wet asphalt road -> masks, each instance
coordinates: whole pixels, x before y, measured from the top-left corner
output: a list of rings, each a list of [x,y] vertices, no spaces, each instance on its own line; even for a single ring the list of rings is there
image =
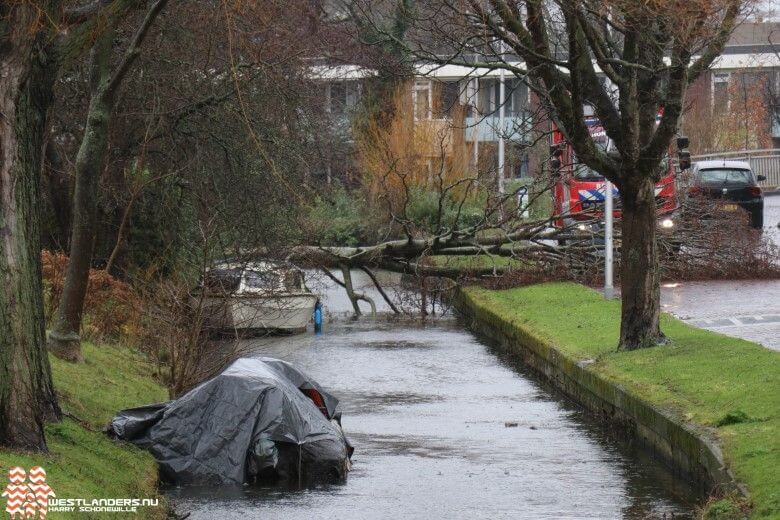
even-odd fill
[[[776,194],[765,196],[764,203],[764,232],[770,236],[779,247],[780,245],[780,219],[780,193]]]
[[[743,281],[671,282],[662,285],[662,309],[694,325],[728,335],[754,341],[774,350],[780,350],[780,280],[749,280]],[[764,231],[780,248],[780,230],[777,226],[780,221],[780,196],[766,196],[765,200],[764,221]]]
[[[179,513],[191,513],[190,519],[483,519],[557,519],[672,518],[690,518],[693,498],[689,490],[654,461],[631,450],[588,419],[580,409],[569,404],[518,367],[502,359],[486,345],[453,320],[447,319],[427,325],[368,320],[330,324],[324,333],[254,341],[257,354],[279,357],[296,363],[341,399],[344,427],[356,448],[353,470],[345,484],[304,491],[238,490],[176,490],[171,493]]]
[[[759,343],[771,349],[780,351],[780,280],[750,280],[746,281],[717,281],[666,283],[662,287],[662,307],[664,311],[669,312],[693,325],[728,335],[742,338]]]

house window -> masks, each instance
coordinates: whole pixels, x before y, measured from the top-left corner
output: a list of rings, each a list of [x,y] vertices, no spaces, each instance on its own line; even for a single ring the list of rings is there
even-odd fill
[[[336,115],[340,115],[348,112],[359,104],[361,93],[361,85],[356,81],[342,81],[329,84],[329,108],[330,112]]]
[[[414,116],[415,120],[432,119],[432,86],[430,81],[416,83],[413,90],[413,102]]]
[[[346,82],[345,105],[348,110],[353,108],[357,106],[360,100],[361,94],[361,86],[357,81]]]
[[[448,117],[452,118],[460,104],[460,84],[456,81],[449,82],[443,82],[441,85],[441,104],[439,117]]]
[[[460,103],[464,106],[476,108],[478,102],[479,82],[479,78],[473,78],[462,81],[459,89],[460,97]]]
[[[527,86],[522,80],[515,78],[507,81],[505,93],[507,98],[506,112],[507,116],[522,116],[529,104],[529,92]]]
[[[730,103],[729,88],[730,73],[714,73],[712,79],[712,104],[713,114],[720,115],[728,111]]]
[[[330,112],[334,114],[342,114],[344,110],[344,103],[346,88],[344,82],[339,82],[329,84],[330,92],[329,99],[330,97]]]
[[[506,78],[504,88],[504,109],[506,117],[512,117],[521,115],[528,106],[528,98],[529,94],[528,89],[524,82],[517,78]],[[502,103],[500,93],[501,86],[500,80],[491,78],[480,81],[479,101],[478,106],[481,113],[489,116],[498,117],[500,107]]]

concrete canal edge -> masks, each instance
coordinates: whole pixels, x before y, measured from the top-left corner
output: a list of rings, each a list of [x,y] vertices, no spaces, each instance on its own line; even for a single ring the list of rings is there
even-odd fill
[[[589,368],[587,361],[578,361],[557,349],[555,345],[519,324],[508,322],[475,301],[466,291],[458,289],[454,295],[453,304],[460,315],[474,332],[489,339],[501,349],[520,358],[529,367],[569,397],[587,409],[596,418],[611,425],[622,435],[660,458],[674,473],[691,481],[705,497],[713,493],[736,493],[748,499],[748,490],[736,481],[725,463],[721,450],[711,433],[704,428],[688,423],[668,412],[653,406],[627,389]]]

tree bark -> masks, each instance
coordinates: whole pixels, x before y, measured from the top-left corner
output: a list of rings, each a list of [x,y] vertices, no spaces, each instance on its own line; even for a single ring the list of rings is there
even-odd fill
[[[344,286],[345,289],[352,305],[355,316],[361,316],[362,314],[361,310],[358,303],[358,299],[354,291],[352,283],[351,273],[349,268],[346,264],[341,264],[340,267],[343,276]]]
[[[660,278],[658,266],[658,254],[656,234],[655,180],[649,175],[627,175],[628,182],[621,186],[622,216],[621,275],[621,289],[622,305],[619,350],[631,350],[658,345],[666,340],[660,329]]]
[[[19,449],[46,451],[43,426],[46,419],[59,419],[61,414],[53,387],[49,362],[45,348],[44,310],[41,278],[39,192],[44,138],[47,128],[47,113],[52,101],[52,89],[55,75],[50,62],[52,58],[46,47],[47,35],[45,31],[37,31],[39,11],[33,4],[24,3],[0,10],[0,445]]]
[[[107,147],[110,116],[113,108],[113,95],[105,90],[110,77],[109,63],[114,35],[114,30],[108,30],[100,36],[92,50],[90,69],[91,95],[85,131],[75,164],[75,185],[72,214],[73,218],[70,245],[70,255],[63,289],[53,326],[49,336],[49,350],[59,358],[74,362],[83,361],[79,336],[84,300],[86,295],[96,232],[96,214],[99,178],[104,166]]]

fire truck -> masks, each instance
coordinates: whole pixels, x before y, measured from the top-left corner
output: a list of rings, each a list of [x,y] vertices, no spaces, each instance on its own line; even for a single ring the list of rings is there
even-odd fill
[[[565,140],[561,131],[553,127],[551,139],[552,168],[554,172],[553,200],[554,214],[559,217],[553,221],[553,227],[570,229],[573,236],[588,234],[600,231],[603,225],[604,209],[606,190],[606,181],[603,176],[578,160],[572,147]],[[659,226],[663,232],[671,232],[675,225],[674,215],[679,207],[677,191],[675,166],[668,153],[662,164],[664,172],[655,189],[655,195]],[[603,151],[609,151],[613,145],[599,121],[593,118],[586,120],[592,139]],[[621,214],[620,190],[613,186],[614,218],[620,218]]]

